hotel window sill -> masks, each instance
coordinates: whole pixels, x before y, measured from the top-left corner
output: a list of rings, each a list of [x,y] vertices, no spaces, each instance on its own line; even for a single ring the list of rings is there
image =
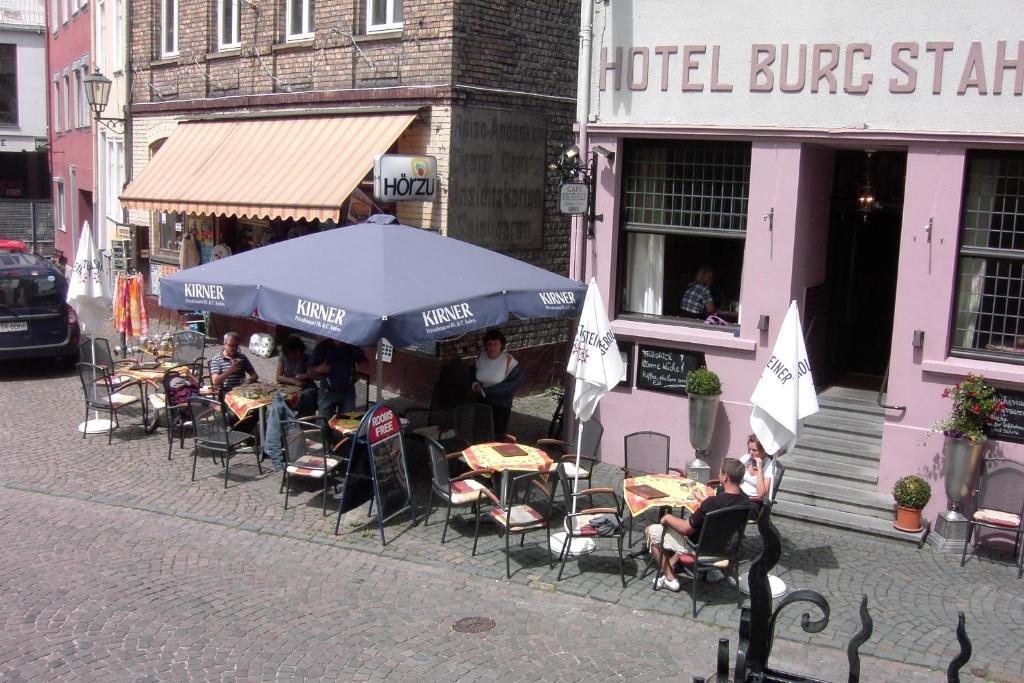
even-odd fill
[[[368,32],[362,35],[356,35],[352,36],[353,41],[357,43],[385,41],[399,39],[401,39],[403,34],[403,28],[395,28]]]
[[[983,374],[987,379],[998,382],[1024,383],[1024,366],[1019,365],[1012,362],[1001,362],[995,359],[985,360],[974,358],[954,357],[950,356],[940,361],[934,360],[923,360],[920,365],[922,371],[956,377],[963,377],[970,373]]]
[[[746,339],[736,336],[740,326],[694,326],[683,324],[673,324],[665,320],[640,319],[626,316],[621,316],[612,322],[612,328],[616,335],[625,338],[640,338],[654,342],[658,341],[676,343],[693,344],[716,348],[723,348],[753,352],[757,350],[758,342],[753,339]]]
[[[298,39],[281,43],[275,43],[272,47],[272,52],[277,52],[293,50],[306,49],[310,48],[314,46],[314,38],[306,38]]]
[[[151,59],[149,63],[149,67],[160,67],[176,65],[179,63],[178,55]]]

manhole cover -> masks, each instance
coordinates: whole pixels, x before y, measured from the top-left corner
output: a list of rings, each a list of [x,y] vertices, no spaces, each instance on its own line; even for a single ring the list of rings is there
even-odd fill
[[[492,618],[477,616],[461,618],[452,625],[453,631],[464,633],[479,633],[491,630],[495,626],[495,622]]]

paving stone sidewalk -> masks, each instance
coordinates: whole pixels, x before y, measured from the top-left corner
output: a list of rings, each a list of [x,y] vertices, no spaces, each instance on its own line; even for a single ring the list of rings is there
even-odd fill
[[[608,550],[569,563],[566,579],[558,583],[548,566],[542,535],[529,537],[525,548],[512,548],[513,581],[504,581],[504,546],[489,528],[482,536],[479,555],[471,558],[472,524],[454,521],[447,545],[440,546],[440,516],[433,516],[428,527],[399,520],[388,528],[390,544],[381,549],[375,529],[356,529],[346,524],[344,535],[333,537],[334,516],[321,517],[319,492],[294,488],[295,509],[283,510],[278,475],[257,473],[255,462],[244,456],[232,462],[231,487],[225,491],[218,467],[201,457],[196,483],[189,483],[190,451],[177,449],[169,462],[164,431],[146,437],[138,427],[127,426],[116,433],[114,446],[107,446],[105,436],[83,437],[74,429],[84,416],[78,377],[52,369],[44,363],[0,366],[0,402],[5,416],[0,433],[6,447],[2,453],[4,498],[16,488],[57,496],[90,497],[88,505],[151,511],[180,520],[235,526],[239,532],[289,536],[289,541],[314,541],[390,561],[407,560],[457,581],[496,581],[502,593],[585,597],[594,608],[669,619],[674,633],[703,627],[734,639],[738,620],[734,589],[721,583],[702,587],[698,620],[689,619],[689,598],[651,590],[647,582],[632,578],[624,590],[620,585],[613,553]],[[992,559],[971,560],[962,570],[953,556],[901,544],[779,520],[785,550],[776,572],[793,588],[810,588],[825,594],[832,606],[832,623],[823,633],[809,636],[799,629],[800,608],[791,608],[780,619],[775,663],[795,669],[805,652],[826,652],[836,668],[810,668],[838,679],[845,677],[844,645],[857,626],[856,609],[861,593],[868,594],[876,632],[861,651],[897,671],[902,666],[931,668],[930,680],[943,680],[939,673],[956,651],[954,630],[957,610],[964,610],[975,651],[970,665],[993,680],[1024,681],[1024,652],[1004,646],[1024,638],[1024,597],[1011,565]],[[527,441],[546,431],[552,400],[535,398],[518,402],[511,428]],[[426,503],[426,463],[414,463],[418,504]],[[616,469],[601,466],[595,476],[598,484],[618,485]],[[255,359],[264,377],[272,378],[272,361]],[[712,664],[714,637],[701,655]],[[643,569],[630,561],[626,574],[631,577]],[[749,541],[748,558],[757,553],[758,540]],[[907,680],[895,675],[864,680]]]

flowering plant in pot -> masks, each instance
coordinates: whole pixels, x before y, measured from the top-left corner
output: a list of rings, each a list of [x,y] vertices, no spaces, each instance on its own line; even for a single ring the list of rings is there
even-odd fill
[[[960,513],[961,501],[968,493],[970,484],[978,468],[986,438],[987,429],[1005,409],[1005,402],[999,398],[995,389],[987,383],[984,377],[971,373],[960,382],[943,390],[942,397],[951,399],[953,405],[949,416],[935,424],[934,429],[946,435],[945,449],[945,490],[949,502],[950,520],[965,521]]]
[[[931,496],[931,487],[925,480],[916,475],[909,475],[898,480],[893,487],[892,495],[897,505],[897,517],[894,527],[900,531],[917,532],[921,530],[921,511],[927,504]]]
[[[995,388],[987,384],[984,377],[971,373],[959,383],[943,390],[942,397],[951,399],[953,404],[950,416],[936,423],[934,428],[949,437],[966,439],[972,441],[984,441],[986,437],[986,430],[1005,409],[1005,402],[998,398]]]

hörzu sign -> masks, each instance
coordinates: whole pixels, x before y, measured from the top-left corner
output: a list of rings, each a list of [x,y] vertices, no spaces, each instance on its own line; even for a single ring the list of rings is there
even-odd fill
[[[436,158],[432,156],[384,154],[374,156],[374,194],[377,199],[384,202],[409,201],[431,201],[435,199],[437,184],[436,172],[437,168]]]

